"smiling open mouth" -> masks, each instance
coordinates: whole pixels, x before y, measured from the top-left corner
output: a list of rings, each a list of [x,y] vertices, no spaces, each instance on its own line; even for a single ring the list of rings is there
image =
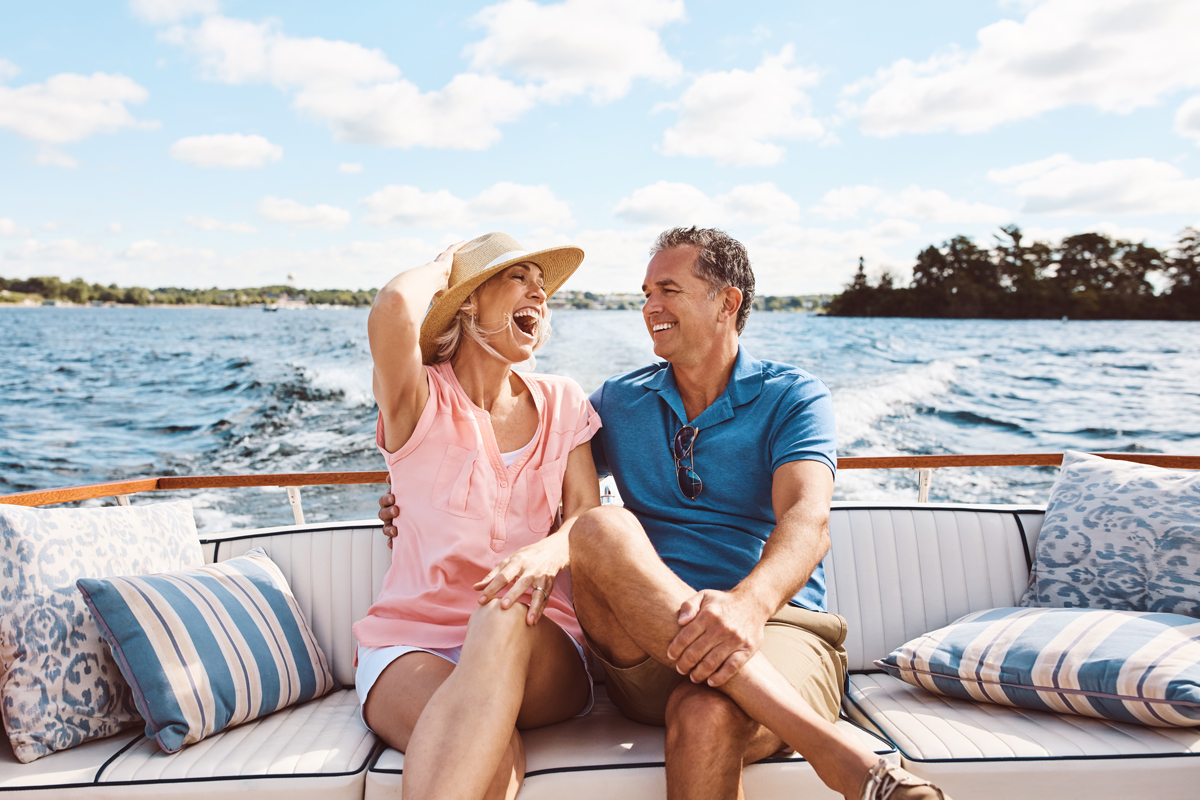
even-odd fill
[[[664,322],[662,323],[658,323],[652,326],[652,333],[656,333],[662,331],[667,330],[675,326],[678,323],[668,323]]]
[[[540,319],[540,315],[532,309],[523,309],[513,313],[513,320],[515,325],[525,334],[532,337],[536,335],[537,330]]]

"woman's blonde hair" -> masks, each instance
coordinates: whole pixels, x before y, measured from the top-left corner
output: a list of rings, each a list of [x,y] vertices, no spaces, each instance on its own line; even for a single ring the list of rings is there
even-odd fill
[[[478,321],[477,288],[460,307],[444,333],[436,338],[437,349],[432,364],[443,363],[452,359],[465,339],[469,339],[494,358],[504,361],[504,357],[486,341],[487,337],[503,331],[507,323],[492,330],[485,330]],[[534,351],[538,350],[547,340],[551,332],[550,320],[551,312],[547,305],[536,329]],[[532,358],[527,362],[531,368],[537,358]]]

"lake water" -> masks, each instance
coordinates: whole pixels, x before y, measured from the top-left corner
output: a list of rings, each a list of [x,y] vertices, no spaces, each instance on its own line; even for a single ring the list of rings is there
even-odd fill
[[[375,422],[364,310],[316,309],[265,314],[257,309],[0,308],[0,493],[155,475],[384,469],[373,441]],[[826,381],[834,395],[841,455],[1030,452],[1067,449],[1200,454],[1200,323],[862,319],[755,313],[742,340],[753,356],[794,363]],[[559,311],[553,317],[554,335],[539,355],[537,370],[569,375],[591,392],[609,375],[641,366],[654,358],[638,311]],[[1044,502],[1055,473],[1051,468],[940,469],[930,499],[968,502]],[[201,529],[291,522],[291,511],[282,488],[189,492]],[[304,504],[308,520],[373,518],[379,486],[304,488]],[[915,472],[843,471],[838,477],[836,498],[859,500],[915,499]]]

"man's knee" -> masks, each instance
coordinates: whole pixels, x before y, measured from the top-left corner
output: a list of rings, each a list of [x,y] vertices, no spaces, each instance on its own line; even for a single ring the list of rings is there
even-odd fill
[[[735,702],[722,692],[702,684],[683,683],[672,692],[666,707],[666,723],[668,740],[680,743],[698,744],[702,743],[721,744],[727,743],[743,748],[759,726]]]
[[[575,523],[570,535],[570,557],[573,577],[577,570],[586,571],[600,564],[608,564],[627,552],[633,537],[645,535],[633,514],[620,507],[610,506],[600,506],[584,513]]]

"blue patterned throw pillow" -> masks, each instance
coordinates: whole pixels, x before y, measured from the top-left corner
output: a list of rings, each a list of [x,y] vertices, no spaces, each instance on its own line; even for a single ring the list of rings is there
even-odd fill
[[[1161,727],[1200,726],[1200,620],[1180,615],[1084,609],[1001,608],[969,614],[945,627],[911,640],[875,664],[905,682],[946,696],[1038,710],[1068,713]]]
[[[190,502],[180,501],[120,507],[43,510],[0,504],[0,698],[6,731],[17,759],[23,763],[141,724],[131,693],[74,583],[80,578],[165,572],[204,564]]]
[[[1166,469],[1068,451],[1050,495],[1027,591],[1020,602],[1021,606],[1049,608],[1090,608],[1177,613],[1200,618],[1200,471]]]
[[[259,547],[240,557],[187,571],[147,576],[79,580],[80,589],[131,688],[138,709],[146,721],[146,733],[168,754],[229,727],[323,695],[339,686],[281,571]]]

